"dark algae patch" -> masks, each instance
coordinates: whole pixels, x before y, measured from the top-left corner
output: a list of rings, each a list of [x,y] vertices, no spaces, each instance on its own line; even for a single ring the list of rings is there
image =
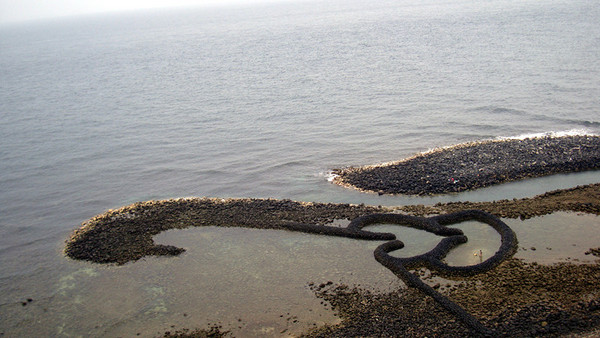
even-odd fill
[[[506,182],[556,174],[600,169],[600,137],[587,135],[556,137],[549,136],[536,138],[493,140],[461,144],[424,153],[393,163],[360,167],[352,167],[334,170],[336,184],[354,188],[363,191],[386,194],[428,195],[461,192],[494,185]]]
[[[600,248],[590,248],[589,250],[585,252],[586,255],[590,255],[590,254],[597,257],[600,257]]]

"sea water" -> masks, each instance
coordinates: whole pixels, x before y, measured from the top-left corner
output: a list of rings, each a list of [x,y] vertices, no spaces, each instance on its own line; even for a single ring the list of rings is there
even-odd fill
[[[142,11],[0,25],[0,326],[6,334],[133,334],[144,326],[148,335],[167,330],[171,325],[202,325],[235,312],[237,298],[205,300],[214,316],[191,311],[202,300],[185,296],[186,269],[194,260],[181,265],[168,258],[154,258],[120,267],[107,267],[69,260],[61,254],[66,238],[80,223],[103,211],[139,201],[190,196],[280,198],[309,201],[395,205],[462,200],[487,200],[530,196],[551,190],[600,181],[599,172],[552,176],[459,194],[434,197],[381,196],[344,189],[327,181],[331,168],[394,161],[428,149],[477,140],[551,133],[600,134],[600,8],[594,1],[449,1],[385,1],[365,4],[359,1],[304,1],[234,7]],[[285,263],[289,269],[315,261],[315,269],[325,269],[315,259],[299,260],[311,251],[338,260],[357,245],[344,249],[341,240],[266,231],[201,229],[193,238],[216,235],[218,243],[230,239],[226,252],[234,252],[235,243],[246,243],[238,257],[261,256],[278,241],[292,241],[274,256],[297,247],[295,240],[310,242],[304,253],[283,258],[270,264],[252,261],[263,268]],[[237,265],[204,277],[209,284],[197,286],[204,295]],[[255,319],[256,333],[280,334],[282,324],[276,329]],[[360,276],[380,276],[385,284],[395,280],[383,269]],[[305,282],[342,277],[311,272]],[[275,308],[268,318],[283,310],[276,300],[253,306]],[[276,284],[255,271],[253,276],[263,285]],[[296,302],[294,298],[279,300],[280,305]],[[318,321],[304,312],[306,323]],[[371,243],[363,248],[371,255]],[[312,271],[309,265],[299,271]]]

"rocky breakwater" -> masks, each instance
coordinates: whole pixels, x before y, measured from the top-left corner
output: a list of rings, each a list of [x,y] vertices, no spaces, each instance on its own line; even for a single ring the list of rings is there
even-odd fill
[[[506,182],[561,173],[577,172],[600,169],[600,136],[579,135],[558,137],[549,136],[532,138],[492,140],[468,143],[433,150],[396,162],[360,167],[352,167],[332,170],[335,176],[333,182],[343,186],[355,188],[362,191],[385,194],[431,195],[458,192],[490,186]]]

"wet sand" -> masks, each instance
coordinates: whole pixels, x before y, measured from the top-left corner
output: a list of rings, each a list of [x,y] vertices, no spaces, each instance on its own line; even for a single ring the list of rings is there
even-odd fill
[[[461,192],[513,181],[562,173],[577,172],[600,169],[600,137],[587,135],[572,136],[493,140],[468,143],[433,150],[396,162],[359,167],[352,167],[333,170],[333,183],[367,192],[373,192],[382,194],[429,195]]]

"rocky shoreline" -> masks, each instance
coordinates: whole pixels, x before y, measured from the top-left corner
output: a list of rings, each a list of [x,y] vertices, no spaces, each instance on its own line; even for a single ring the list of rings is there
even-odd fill
[[[550,136],[533,138],[492,140],[462,144],[433,150],[396,162],[370,166],[333,169],[334,183],[366,192],[373,192],[381,194],[430,195],[438,194],[453,193],[485,187],[507,182],[556,174],[600,169],[600,136],[584,135],[555,137]]]

